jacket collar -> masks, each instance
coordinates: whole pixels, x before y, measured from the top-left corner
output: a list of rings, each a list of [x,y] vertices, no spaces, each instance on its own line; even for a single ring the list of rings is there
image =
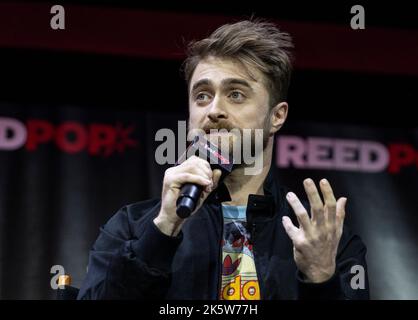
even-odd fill
[[[281,197],[277,183],[276,169],[272,166],[271,166],[263,185],[264,195],[260,195],[250,194],[248,198],[247,209],[247,217],[248,221],[258,222],[259,221],[273,218],[276,213],[276,208],[281,207],[282,200]],[[206,199],[207,203],[214,204],[219,204],[225,201],[230,201],[231,199],[229,192],[224,182],[220,182],[218,188]]]

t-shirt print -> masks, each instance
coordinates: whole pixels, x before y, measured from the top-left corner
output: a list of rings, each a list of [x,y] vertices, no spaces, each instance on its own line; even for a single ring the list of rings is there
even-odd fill
[[[221,300],[260,300],[260,295],[259,286],[252,249],[252,244],[250,244],[250,235],[246,227],[246,206],[233,206],[223,205],[224,228],[222,244],[223,249],[222,254],[223,265],[222,270],[222,282],[220,296]]]

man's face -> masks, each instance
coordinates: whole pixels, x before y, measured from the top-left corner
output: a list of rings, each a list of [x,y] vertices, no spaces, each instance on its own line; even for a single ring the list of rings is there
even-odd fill
[[[198,63],[191,79],[189,87],[189,139],[194,136],[193,129],[203,129],[208,135],[210,129],[225,129],[229,131],[235,128],[240,130],[245,129],[263,129],[263,149],[267,143],[270,133],[269,108],[269,94],[263,80],[264,75],[254,68],[247,66],[250,74],[242,64],[233,60],[210,57]],[[212,134],[208,136],[211,141],[226,137],[221,134]],[[230,134],[227,139],[232,139]]]

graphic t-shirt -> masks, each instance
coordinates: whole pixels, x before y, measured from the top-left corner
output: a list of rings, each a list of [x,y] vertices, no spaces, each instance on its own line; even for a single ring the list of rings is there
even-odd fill
[[[222,205],[224,221],[224,228],[222,244],[223,249],[222,258],[223,262],[222,273],[222,282],[220,296],[221,300],[260,300],[260,294],[259,286],[252,249],[252,244],[250,244],[250,235],[246,227],[246,206],[236,206]]]

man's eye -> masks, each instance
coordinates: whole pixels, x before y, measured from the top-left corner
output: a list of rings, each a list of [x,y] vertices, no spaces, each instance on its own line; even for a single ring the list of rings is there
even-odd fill
[[[200,102],[205,102],[209,100],[210,98],[208,94],[203,93],[199,93],[196,97],[196,100]]]
[[[237,91],[232,91],[229,96],[232,99],[239,102],[243,101],[245,98],[245,97],[241,92]]]

